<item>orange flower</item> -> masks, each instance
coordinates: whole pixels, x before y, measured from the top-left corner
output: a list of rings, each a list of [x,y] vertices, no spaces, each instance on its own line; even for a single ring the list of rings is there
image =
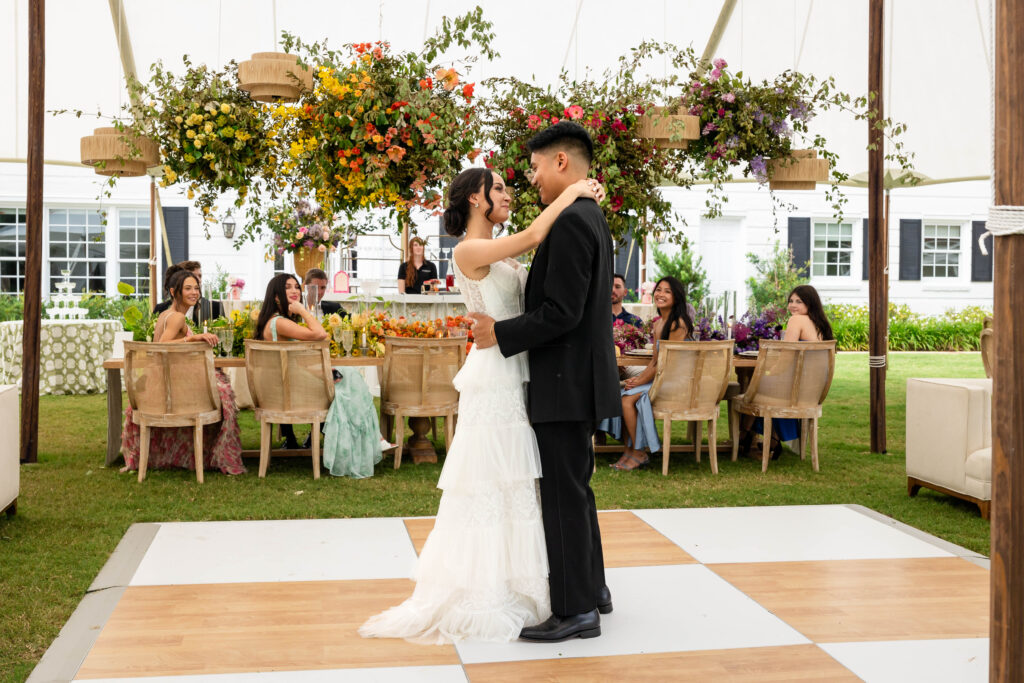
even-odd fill
[[[436,70],[435,77],[440,80],[441,80],[444,88],[449,91],[453,90],[459,83],[459,78],[457,72],[453,69],[442,69],[444,68]]]
[[[419,81],[419,87],[424,90],[432,89],[433,85],[432,79],[428,77]]]
[[[404,148],[396,146],[392,146],[387,149],[387,155],[391,160],[391,161],[396,163],[400,162],[407,152]]]
[[[475,83],[469,83],[464,85],[462,91],[463,96],[468,100],[472,98],[474,89]]]

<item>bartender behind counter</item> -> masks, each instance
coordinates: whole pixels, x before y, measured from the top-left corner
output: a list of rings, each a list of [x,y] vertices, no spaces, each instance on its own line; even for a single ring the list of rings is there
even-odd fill
[[[410,260],[401,264],[398,271],[398,292],[408,294],[418,294],[422,293],[424,283],[437,280],[438,276],[436,264],[425,259],[425,241],[418,237],[412,237],[409,242],[409,248]]]

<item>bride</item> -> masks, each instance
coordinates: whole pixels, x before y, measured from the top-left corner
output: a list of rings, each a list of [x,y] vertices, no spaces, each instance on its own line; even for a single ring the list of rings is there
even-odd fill
[[[443,492],[433,529],[421,551],[414,577],[416,585],[412,596],[401,604],[369,619],[359,630],[363,637],[396,637],[437,644],[466,639],[500,642],[515,641],[524,625],[538,624],[550,616],[548,569],[537,482],[541,475],[537,441],[528,419],[525,402],[528,365],[525,353],[505,359],[497,347],[478,349],[474,346],[453,384],[460,393],[458,426],[437,485]],[[454,270],[469,310],[485,312],[497,321],[522,314],[526,269],[511,258],[535,249],[544,240],[558,215],[582,195],[603,199],[603,189],[595,180],[581,180],[570,186],[522,232],[494,239],[494,227],[508,219],[511,198],[501,177],[489,169],[475,168],[461,172],[452,184],[442,222],[450,235],[465,236],[453,251]]]

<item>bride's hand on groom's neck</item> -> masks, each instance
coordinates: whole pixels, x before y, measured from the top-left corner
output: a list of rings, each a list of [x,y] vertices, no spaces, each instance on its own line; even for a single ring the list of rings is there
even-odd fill
[[[477,348],[483,349],[496,345],[496,338],[494,332],[494,319],[483,313],[470,312],[466,316],[474,322],[471,327]]]

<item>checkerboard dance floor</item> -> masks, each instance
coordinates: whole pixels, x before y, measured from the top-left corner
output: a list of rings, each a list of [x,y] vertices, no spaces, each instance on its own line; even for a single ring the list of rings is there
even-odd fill
[[[355,630],[368,617],[411,594],[410,568],[432,525],[432,518],[399,518],[149,524],[133,526],[33,676],[94,680],[142,679],[155,682],[470,681],[594,680],[877,681],[987,681],[989,573],[985,559],[858,506],[770,507],[609,511],[600,514],[609,586],[614,597],[614,612],[602,618],[602,637],[554,644],[469,642],[443,646],[416,645],[400,640],[363,640]]]

